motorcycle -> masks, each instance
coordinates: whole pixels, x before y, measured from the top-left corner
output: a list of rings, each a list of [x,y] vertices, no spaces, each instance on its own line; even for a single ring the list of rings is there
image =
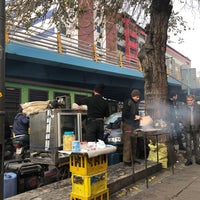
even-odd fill
[[[4,154],[4,160],[9,160],[13,159],[13,158],[15,152],[15,148],[12,142],[12,139],[11,138],[7,138],[6,140],[5,138]]]
[[[17,135],[12,138],[12,143],[15,149],[15,159],[22,159],[22,160],[30,157],[30,153],[29,149],[30,145],[29,140],[29,135],[25,134],[23,135]]]
[[[12,133],[9,125],[8,118],[5,118],[5,127],[4,142],[4,160],[9,160],[13,159],[14,154],[15,152],[15,148],[12,141]]]

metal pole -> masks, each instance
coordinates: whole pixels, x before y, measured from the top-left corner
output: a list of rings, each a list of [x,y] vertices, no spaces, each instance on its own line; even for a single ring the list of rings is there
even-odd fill
[[[190,70],[188,66],[187,71],[187,94],[190,95]]]
[[[0,199],[3,199],[4,189],[4,170],[3,172],[4,164],[4,141],[5,127],[4,129],[5,123],[5,0],[0,0]]]

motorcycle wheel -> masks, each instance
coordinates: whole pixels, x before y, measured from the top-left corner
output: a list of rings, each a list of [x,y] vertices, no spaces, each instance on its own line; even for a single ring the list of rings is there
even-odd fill
[[[13,158],[15,151],[14,147],[10,145],[6,145],[5,147],[4,154],[4,160],[9,160],[13,159]]]

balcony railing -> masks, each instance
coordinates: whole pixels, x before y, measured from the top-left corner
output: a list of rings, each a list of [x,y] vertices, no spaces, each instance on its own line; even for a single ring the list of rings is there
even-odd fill
[[[46,49],[52,51],[57,52],[61,54],[65,54],[88,59],[93,60],[96,62],[101,62],[131,69],[139,70],[138,59],[129,56],[123,55],[118,51],[110,51],[106,49],[102,48],[97,48],[96,44],[86,43],[88,42],[77,40],[79,39],[70,38],[62,34],[54,32],[54,28],[47,30],[39,27],[33,26],[27,30],[20,26],[16,26],[8,24],[6,32],[6,41],[7,43],[11,41],[13,42],[22,43],[25,45],[29,45],[38,48]]]

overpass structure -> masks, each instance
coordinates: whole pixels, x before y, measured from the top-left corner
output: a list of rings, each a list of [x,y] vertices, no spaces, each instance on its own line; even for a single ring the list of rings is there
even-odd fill
[[[102,83],[106,85],[104,96],[111,99],[122,101],[130,95],[130,91],[134,88],[140,89],[143,94],[144,82],[143,74],[138,70],[138,65],[132,64],[128,58],[123,59],[123,57],[117,52],[106,52],[106,50],[97,48],[92,44],[87,44],[82,41],[76,41],[71,38],[68,38],[59,34],[51,34],[42,30],[42,34],[40,33],[40,29],[37,27],[28,32],[20,27],[15,27],[7,32],[6,39],[6,81],[19,81],[24,82],[31,81],[32,83],[43,84],[50,84],[64,87],[79,88],[79,90],[85,90],[92,91],[95,84]],[[175,79],[168,77],[169,89],[180,90],[181,84]]]

